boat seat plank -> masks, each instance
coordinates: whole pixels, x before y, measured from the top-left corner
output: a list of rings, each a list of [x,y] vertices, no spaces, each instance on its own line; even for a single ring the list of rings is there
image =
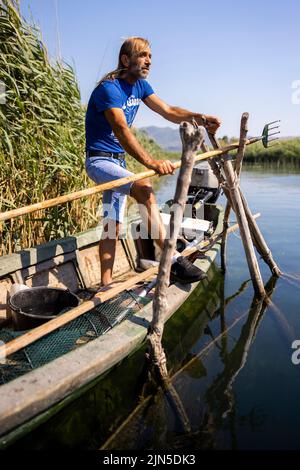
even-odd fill
[[[98,242],[94,244],[87,246],[79,250],[77,250],[76,255],[79,268],[82,277],[86,288],[93,287],[100,284],[101,275],[100,274],[100,266],[99,251]],[[118,276],[129,272],[132,268],[130,262],[127,257],[123,246],[120,240],[119,242],[118,240],[116,248],[116,254],[113,273],[113,278],[117,278]]]
[[[0,280],[0,319],[6,319],[6,313],[7,293],[10,289],[12,285],[12,280],[9,278],[4,279]]]
[[[61,239],[48,242],[32,248],[25,249],[13,254],[2,256],[0,259],[0,278],[5,276],[18,270],[32,266],[44,261],[55,258],[57,256],[73,252],[87,245],[97,243],[102,235],[102,228],[99,226],[84,232],[80,233],[75,236],[71,236]]]

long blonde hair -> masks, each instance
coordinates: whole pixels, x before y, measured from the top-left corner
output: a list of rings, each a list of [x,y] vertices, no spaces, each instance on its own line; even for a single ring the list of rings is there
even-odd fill
[[[97,84],[97,86],[106,80],[114,80],[120,76],[126,69],[123,64],[121,59],[122,55],[126,55],[130,58],[136,54],[141,52],[150,47],[150,44],[148,40],[140,37],[136,37],[128,37],[123,43],[120,49],[119,54],[118,61],[118,65],[116,69],[104,75],[101,79]]]

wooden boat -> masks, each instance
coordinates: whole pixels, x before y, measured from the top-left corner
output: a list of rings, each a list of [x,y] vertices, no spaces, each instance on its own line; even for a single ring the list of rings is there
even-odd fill
[[[13,440],[31,431],[50,416],[53,409],[64,405],[66,399],[71,400],[139,347],[146,337],[148,325],[152,318],[152,292],[141,300],[136,289],[120,289],[119,294],[106,302],[102,302],[83,315],[67,323],[63,321],[64,326],[34,341],[30,340],[37,334],[35,329],[30,332],[17,332],[13,330],[7,307],[7,296],[15,283],[24,284],[30,288],[63,288],[85,300],[100,287],[100,271],[98,252],[98,243],[102,233],[98,228],[79,235],[56,241],[4,257],[0,259],[0,314],[4,318],[0,327],[0,341],[11,346],[0,346],[0,358],[6,348],[9,352],[2,360],[0,371],[0,424],[0,447],[4,447]],[[246,201],[240,192],[234,193],[235,179],[231,162],[226,158],[222,165],[229,183],[229,189],[225,187],[218,168],[213,172],[211,168],[194,168],[191,185],[188,194],[195,213],[193,217],[206,220],[210,226],[208,234],[211,242],[204,256],[193,261],[206,273],[218,253],[223,227],[223,209],[215,204],[222,184],[226,196],[236,208],[236,212],[243,239],[255,292],[261,297],[265,295],[251,240],[251,232],[257,243],[257,249],[276,275],[280,273],[254,220]],[[128,281],[142,267],[142,259],[153,260],[153,240],[132,239],[129,233],[118,242],[114,274],[116,281],[124,282],[123,286],[135,287]],[[50,200],[0,214],[0,221],[73,200],[123,184],[123,180],[118,180]],[[197,285],[174,283],[167,288],[168,308],[165,321],[185,302]],[[221,149],[216,141],[210,137],[215,149],[196,157],[195,161],[205,160],[237,148],[237,144]],[[133,181],[154,175],[154,171],[150,170],[129,178]],[[263,138],[259,137],[244,142],[238,161],[240,166],[245,146]],[[23,349],[12,348],[11,343],[23,343]],[[55,324],[62,326],[62,315],[58,315]],[[199,217],[197,206],[205,213]],[[140,221],[132,219],[130,223],[138,225]],[[145,280],[147,276],[140,274],[139,279]],[[182,163],[178,162],[174,166],[178,169]],[[242,235],[246,228],[248,237]],[[126,315],[126,319],[120,323],[120,319]],[[181,128],[183,134],[187,125]],[[87,302],[84,308],[92,303]]]
[[[153,394],[157,388],[149,381],[145,356],[148,344],[144,341],[135,351],[106,373],[59,402],[48,410],[29,421],[27,425],[21,426],[7,436],[7,443],[10,451],[24,449],[28,450],[59,449],[98,449],[119,427],[139,404]],[[209,270],[207,278],[196,287],[188,298],[167,322],[164,332],[164,346],[168,360],[168,368],[172,375],[191,359],[194,346],[204,337],[205,342],[213,340],[210,333],[206,331],[206,327],[212,320],[218,318],[223,297],[224,278],[217,265],[213,264]]]
[[[124,292],[50,334],[3,360],[0,369],[0,447],[5,447],[14,439],[29,432],[41,422],[51,415],[51,409],[78,394],[140,346],[146,338],[148,325],[152,318],[152,292],[141,301],[134,302],[138,291],[137,285],[135,289]],[[68,289],[82,299],[87,299],[100,285],[100,267],[98,251],[98,242],[101,236],[101,230],[97,228],[74,236],[52,242],[0,258],[0,299],[2,320],[0,334],[0,340],[6,342],[23,333],[14,331],[11,324],[11,319],[6,317],[7,307],[7,295],[14,283],[22,283],[29,287],[46,286]],[[153,240],[135,240],[128,234],[118,241],[114,275],[116,281],[123,281],[135,275],[140,267],[141,259],[153,257]],[[168,287],[168,308],[167,321],[192,292],[197,287],[197,283],[184,285],[176,283]],[[205,220],[210,222],[210,235],[214,241],[223,229],[223,208],[213,203],[203,203],[203,198],[200,203]],[[218,241],[209,247],[204,256],[194,261],[206,273],[215,259],[220,246]],[[123,316],[125,310],[127,312],[126,319],[119,324],[117,319]],[[131,227],[140,223],[137,217],[131,220]]]

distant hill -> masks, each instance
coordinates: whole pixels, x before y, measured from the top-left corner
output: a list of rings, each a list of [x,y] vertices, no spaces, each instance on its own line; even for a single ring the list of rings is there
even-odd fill
[[[182,145],[179,132],[179,125],[177,129],[167,127],[147,126],[149,127],[144,127],[137,129],[141,132],[145,132],[151,140],[152,139],[163,149],[170,152],[181,152],[182,148]],[[206,142],[209,146],[209,141],[207,137]]]
[[[149,127],[145,127],[139,128],[139,131],[146,132],[146,134],[165,150],[170,151],[176,152],[181,151],[182,146],[180,137],[179,132],[179,126],[175,129],[168,127],[147,126]]]

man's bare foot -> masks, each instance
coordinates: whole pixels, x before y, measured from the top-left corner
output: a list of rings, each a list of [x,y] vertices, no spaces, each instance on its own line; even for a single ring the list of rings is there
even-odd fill
[[[123,281],[120,280],[118,281],[112,281],[111,283],[101,286],[99,290],[96,292],[102,292],[112,289],[112,288],[117,286],[118,285]]]

